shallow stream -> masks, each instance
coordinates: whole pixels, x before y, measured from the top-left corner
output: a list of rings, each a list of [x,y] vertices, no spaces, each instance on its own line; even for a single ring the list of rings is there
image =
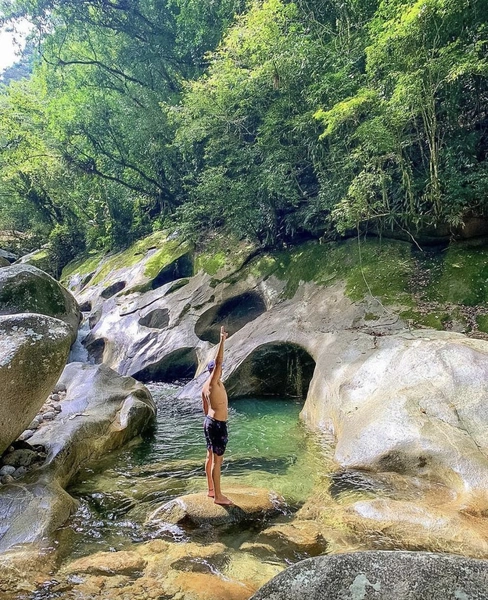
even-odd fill
[[[80,500],[80,509],[58,535],[57,542],[61,559],[69,560],[99,551],[128,549],[131,544],[157,537],[185,542],[188,533],[176,526],[155,530],[144,525],[146,518],[156,507],[178,496],[204,490],[206,482],[203,465],[206,450],[202,427],[203,414],[194,407],[174,398],[180,389],[171,384],[148,384],[158,408],[158,417],[153,431],[142,440],[137,440],[123,450],[110,454],[95,470],[87,469],[81,472],[77,483],[67,491]],[[232,401],[229,412],[229,440],[222,472],[222,487],[232,484],[263,487],[283,495],[289,506],[281,518],[286,521],[308,497],[317,483],[326,473],[328,447],[302,424],[299,417],[303,401],[279,398],[247,398]],[[256,531],[227,532],[212,539],[235,547],[254,535]]]

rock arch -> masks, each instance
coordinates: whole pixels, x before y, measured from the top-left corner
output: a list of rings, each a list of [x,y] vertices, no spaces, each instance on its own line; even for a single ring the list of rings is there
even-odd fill
[[[139,325],[150,328],[163,329],[167,327],[169,323],[169,310],[166,308],[158,308],[151,311],[139,319]]]
[[[234,334],[245,325],[255,319],[266,311],[266,306],[261,296],[255,292],[248,292],[234,297],[227,300],[220,305],[214,306],[201,315],[195,326],[195,333],[201,340],[210,342],[214,344],[218,343],[220,339],[220,329],[221,325],[225,325],[230,335]]]
[[[275,342],[261,345],[253,351],[232,374],[226,382],[226,386],[230,395],[237,396],[277,396],[305,398],[315,369],[315,361],[307,351],[297,344],[281,342]]]
[[[153,381],[166,382],[170,383],[179,380],[191,379],[195,374],[198,364],[198,360],[196,352],[194,348],[181,348],[172,352],[164,357],[159,361],[144,368],[131,376],[140,381],[145,382]]]

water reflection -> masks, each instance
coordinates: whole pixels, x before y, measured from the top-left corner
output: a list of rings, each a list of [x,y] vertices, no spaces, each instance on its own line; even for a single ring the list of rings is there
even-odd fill
[[[87,469],[81,473],[77,483],[68,491],[80,500],[80,508],[65,528],[60,531],[58,540],[64,556],[74,558],[96,551],[125,549],[133,543],[157,537],[180,541],[185,539],[186,533],[176,526],[159,527],[157,531],[144,525],[147,516],[156,507],[180,495],[203,490],[205,486],[203,463],[205,452],[205,444],[202,427],[203,415],[194,405],[175,399],[180,387],[169,384],[148,384],[158,407],[158,418],[151,433],[122,450],[111,454],[94,469]],[[229,442],[223,467],[223,486],[237,484],[269,488],[284,496],[292,510],[300,506],[310,494],[324,469],[319,440],[302,425],[298,417],[303,403],[294,399],[247,398],[232,402],[229,411]],[[251,530],[243,536],[249,538]]]

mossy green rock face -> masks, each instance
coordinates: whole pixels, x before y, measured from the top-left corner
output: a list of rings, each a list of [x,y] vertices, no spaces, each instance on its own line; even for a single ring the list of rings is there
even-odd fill
[[[51,275],[55,275],[51,267],[48,251],[47,249],[40,249],[35,251],[21,257],[15,264],[29,264],[50,274]]]
[[[83,296],[83,301],[95,302],[99,295],[106,300],[122,291],[122,295],[134,292],[146,292],[177,279],[193,275],[193,249],[192,245],[177,238],[169,238],[165,232],[157,232],[139,241],[123,251],[108,255],[91,255],[81,260],[74,261],[64,268],[61,280],[72,292],[83,294],[87,291],[88,297]]]
[[[5,315],[29,312],[53,317],[61,320],[68,324],[72,333],[72,339],[75,337],[80,320],[80,313],[78,305],[73,296],[54,279],[46,273],[30,265],[19,264],[0,269],[0,315]]]
[[[71,343],[71,332],[69,327],[61,321],[47,316],[32,314],[20,314],[12,316],[0,316],[0,454],[25,430],[52,390],[62,371],[67,359]]]

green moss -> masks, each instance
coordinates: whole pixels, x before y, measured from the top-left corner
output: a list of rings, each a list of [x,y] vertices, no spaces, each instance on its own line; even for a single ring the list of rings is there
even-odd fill
[[[484,247],[476,248],[467,248],[457,245],[453,245],[444,253],[440,262],[440,266],[431,281],[426,293],[428,299],[433,298],[438,301],[470,306],[474,306],[488,301],[488,248]]]
[[[480,331],[486,333],[488,333],[488,315],[478,315],[476,319],[479,332]]]
[[[166,233],[160,232],[156,232],[150,236],[138,241],[126,250],[113,255],[105,259],[101,268],[93,279],[91,283],[95,285],[106,279],[109,274],[122,268],[131,266],[142,260],[145,255],[150,249],[158,246],[165,242],[166,238]]]
[[[227,256],[223,250],[222,251],[211,254],[208,253],[199,255],[196,259],[195,264],[195,269],[197,272],[201,270],[208,274],[212,276],[216,274],[220,270],[225,267],[226,263]]]
[[[81,275],[85,275],[90,273],[97,269],[104,256],[104,253],[92,253],[87,256],[75,260],[71,262],[63,269],[60,281],[64,284],[68,283],[69,278],[74,274],[78,273]]]
[[[192,248],[191,244],[187,243],[182,243],[178,240],[171,240],[164,243],[162,248],[154,253],[147,261],[145,266],[144,275],[150,279],[154,279],[160,273],[162,269],[182,256],[191,252]]]
[[[388,304],[399,303],[410,305],[411,301],[408,284],[413,267],[410,246],[402,242],[390,241],[381,241],[373,239],[359,245],[357,240],[327,244],[311,242],[291,251],[282,252],[275,256],[276,266],[275,275],[287,282],[284,293],[289,298],[295,294],[301,282],[313,282],[324,287],[339,281],[346,281],[346,295],[353,301],[361,300],[369,293],[380,298]]]
[[[30,274],[20,274],[20,275],[0,281],[0,311],[4,314],[8,314],[16,312],[30,312],[52,316],[62,315],[66,313],[66,304],[64,296],[60,288],[56,282],[44,276],[33,276]]]
[[[255,246],[249,243],[230,238],[226,238],[219,236],[215,236],[211,241],[207,243],[204,251],[198,253],[195,260],[195,272],[202,271],[212,276],[214,276],[221,272],[226,276],[239,270],[255,249]]]

